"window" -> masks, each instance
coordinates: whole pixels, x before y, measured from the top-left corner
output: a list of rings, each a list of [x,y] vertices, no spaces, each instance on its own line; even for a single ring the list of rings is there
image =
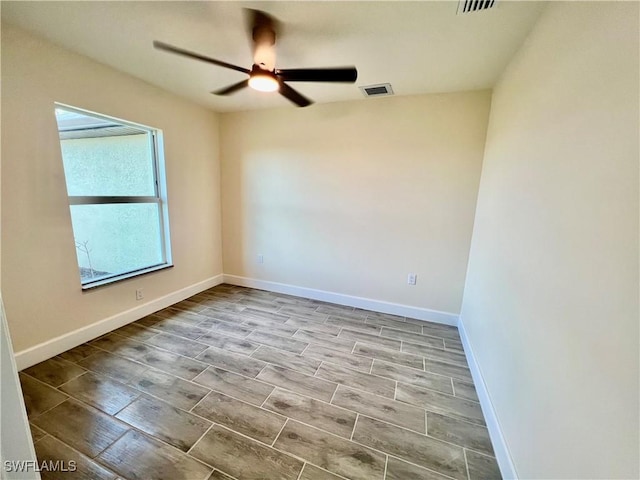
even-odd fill
[[[161,144],[161,132],[155,129],[56,104],[55,112],[58,128],[79,271],[83,289],[89,288],[171,266],[168,221]]]

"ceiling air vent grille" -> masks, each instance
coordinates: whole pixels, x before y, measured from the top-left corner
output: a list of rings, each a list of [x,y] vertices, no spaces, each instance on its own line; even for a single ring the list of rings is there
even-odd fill
[[[494,7],[497,1],[498,0],[460,0],[458,7],[458,14],[463,14],[486,10]]]
[[[372,97],[387,96],[395,94],[394,93],[390,83],[382,83],[384,84],[379,84],[363,86],[359,87],[365,97]]]

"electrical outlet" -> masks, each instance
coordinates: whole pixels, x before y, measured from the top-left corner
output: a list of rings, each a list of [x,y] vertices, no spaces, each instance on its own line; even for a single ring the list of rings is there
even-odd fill
[[[407,283],[410,285],[416,285],[417,279],[417,274],[413,273],[409,273],[407,279]]]
[[[143,299],[144,297],[143,289],[139,288],[140,289],[136,289],[136,300],[138,301]]]
[[[262,254],[258,254],[257,257],[257,263],[261,264],[264,263],[264,256]]]

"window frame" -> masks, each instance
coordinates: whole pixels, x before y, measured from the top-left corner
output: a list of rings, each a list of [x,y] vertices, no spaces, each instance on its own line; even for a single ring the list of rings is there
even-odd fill
[[[173,267],[171,248],[166,173],[163,143],[163,133],[160,129],[65,104],[54,102],[54,111],[61,110],[109,121],[140,130],[140,133],[149,133],[150,142],[149,149],[151,154],[154,188],[155,195],[151,196],[136,195],[124,196],[90,195],[67,195],[70,216],[72,205],[99,205],[144,203],[145,204],[157,204],[162,259],[161,263],[101,278],[83,283],[80,277],[81,286],[83,291],[114,283],[149,273]],[[60,144],[61,159],[64,165],[64,159],[62,153],[62,144]],[[76,251],[76,262],[78,269],[80,266]],[[65,176],[65,187],[68,191],[66,180],[66,171]],[[57,132],[60,131],[56,119]]]

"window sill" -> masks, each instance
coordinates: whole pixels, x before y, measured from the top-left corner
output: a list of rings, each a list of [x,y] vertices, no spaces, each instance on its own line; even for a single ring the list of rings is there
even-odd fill
[[[166,263],[164,264],[154,266],[110,277],[82,284],[82,290],[85,291],[91,290],[98,287],[115,283],[124,280],[143,275],[162,270],[172,268],[173,264]]]

